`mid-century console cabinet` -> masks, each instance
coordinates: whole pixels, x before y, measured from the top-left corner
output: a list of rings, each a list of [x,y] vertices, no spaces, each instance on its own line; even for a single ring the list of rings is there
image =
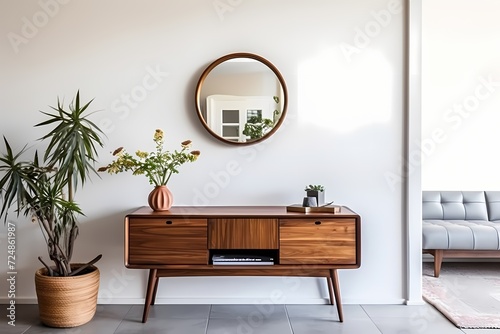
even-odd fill
[[[149,269],[149,277],[142,321],[146,323],[150,306],[154,304],[160,277],[199,276],[287,276],[326,277],[328,285],[330,302],[333,306],[335,299],[340,322],[344,321],[343,316],[339,283],[337,269],[359,269],[361,261],[361,216],[344,206],[339,213],[307,213],[287,212],[285,206],[209,206],[205,207],[172,207],[169,211],[155,212],[148,207],[143,207],[125,216],[125,267],[133,269]],[[274,265],[213,265],[212,254],[245,254],[264,255],[273,258]]]

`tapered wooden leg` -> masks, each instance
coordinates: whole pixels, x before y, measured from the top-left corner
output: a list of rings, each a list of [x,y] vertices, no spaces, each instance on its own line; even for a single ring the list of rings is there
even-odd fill
[[[332,281],[331,277],[326,277],[328,286],[328,290],[329,294],[330,302],[331,305],[334,305],[334,299],[333,290]]]
[[[443,258],[443,250],[435,250],[433,251],[434,259],[434,275],[435,277],[439,277]]]
[[[155,303],[157,292],[158,287],[159,283],[159,278],[157,277],[155,281],[155,283],[152,297],[151,304],[149,305],[154,305]]]
[[[157,269],[150,269],[148,283],[145,300],[144,310],[143,314],[142,323],[145,323],[147,320],[150,307],[154,299],[154,294],[156,291],[158,280],[157,273]]]
[[[340,291],[340,287],[338,277],[337,269],[330,269],[330,274],[333,286],[333,290],[337,306],[337,309],[339,317],[339,321],[343,323],[343,312],[341,298]]]

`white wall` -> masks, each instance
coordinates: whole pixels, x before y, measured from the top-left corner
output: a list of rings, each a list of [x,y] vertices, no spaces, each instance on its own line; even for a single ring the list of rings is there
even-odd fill
[[[32,128],[43,117],[36,111],[55,104],[58,96],[68,102],[79,88],[84,99],[95,98],[92,107],[100,112],[93,118],[109,136],[100,156],[102,166],[112,160],[109,152],[122,145],[131,151],[151,149],[151,137],[155,128],[163,128],[172,149],[188,137],[203,154],[196,163],[185,165],[169,184],[175,196],[175,205],[284,205],[299,202],[306,184],[325,184],[327,199],[349,206],[362,216],[362,265],[360,269],[341,271],[340,278],[344,303],[401,303],[405,297],[405,260],[402,169],[404,125],[404,20],[401,2],[384,0],[302,1],[297,0],[251,1],[202,0],[172,1],[91,0],[85,1],[28,0],[3,2],[0,16],[0,90],[1,131],[18,148],[41,135],[44,130]],[[282,128],[270,139],[258,145],[241,148],[225,145],[213,139],[198,122],[194,106],[195,84],[203,69],[216,58],[231,52],[252,52],[267,58],[279,68],[287,83],[290,97],[288,115]],[[141,302],[144,296],[147,272],[123,267],[123,219],[125,214],[144,204],[151,187],[145,178],[124,174],[112,176],[105,174],[76,195],[85,212],[74,261],[85,261],[102,252],[104,258],[98,263],[102,278],[99,299],[101,303]],[[158,302],[267,302],[274,291],[282,291],[284,297],[277,302],[323,303],[328,295],[324,281],[312,278],[295,279],[269,278],[216,278],[163,278],[158,293]],[[46,251],[37,228],[25,219],[14,219],[17,223],[17,297],[19,302],[34,301],[33,274],[40,265],[35,258]],[[6,273],[6,227],[1,227],[0,266]],[[238,165],[238,173],[223,179],[230,162]],[[0,282],[1,297],[6,295],[6,281]]]
[[[498,175],[500,160],[496,152],[500,138],[500,74],[498,64],[500,56],[500,23],[497,16],[500,10],[500,2],[489,0],[468,1],[464,0],[423,0],[422,58],[422,149],[424,161],[422,168],[422,189],[427,190],[500,190],[500,179]]]

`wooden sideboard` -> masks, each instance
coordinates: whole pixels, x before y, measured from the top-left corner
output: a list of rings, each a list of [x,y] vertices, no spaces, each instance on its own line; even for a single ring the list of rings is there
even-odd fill
[[[333,306],[335,299],[340,321],[344,321],[337,269],[359,269],[361,262],[361,221],[360,216],[346,207],[342,207],[340,213],[306,213],[288,212],[284,206],[225,206],[189,207],[173,207],[167,212],[154,212],[148,207],[143,207],[125,216],[125,267],[132,269],[149,269],[149,276],[142,321],[147,322],[150,306],[154,305],[160,277],[205,276],[288,276],[323,277],[327,279],[330,301]],[[212,254],[236,254],[266,255],[273,258],[273,265],[213,265]]]

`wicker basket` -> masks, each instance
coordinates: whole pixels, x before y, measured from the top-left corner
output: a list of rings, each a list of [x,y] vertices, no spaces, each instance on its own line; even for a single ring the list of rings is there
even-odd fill
[[[35,284],[38,301],[40,319],[44,325],[52,327],[74,327],[82,325],[86,323],[92,319],[96,311],[99,285],[99,271],[97,267],[91,265],[90,272],[80,275],[69,277],[52,277],[46,275],[47,270],[44,268],[37,270],[35,274]],[[72,268],[78,268],[82,264],[71,264]]]

